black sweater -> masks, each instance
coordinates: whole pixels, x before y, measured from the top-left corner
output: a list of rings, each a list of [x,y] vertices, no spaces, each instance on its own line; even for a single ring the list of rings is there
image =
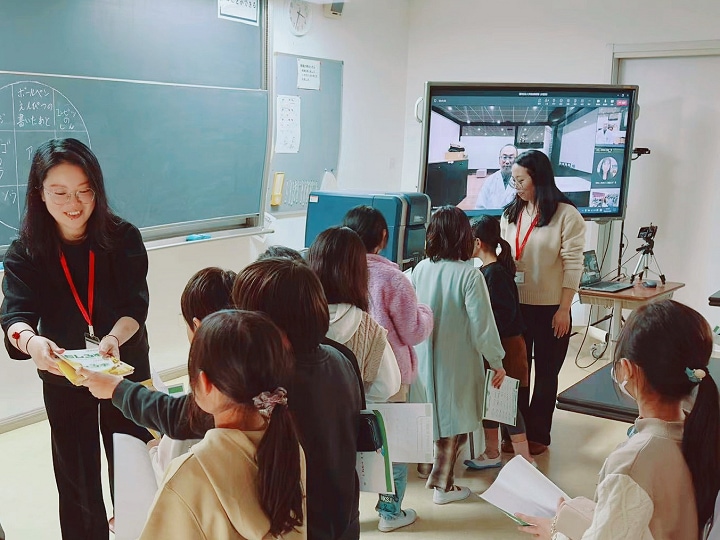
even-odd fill
[[[288,392],[288,402],[297,426],[307,465],[307,519],[309,540],[357,540],[359,536],[358,506],[359,502],[359,491],[355,469],[359,410],[361,406],[360,388],[357,376],[349,360],[334,347],[321,345],[314,353],[297,355],[294,381]],[[206,430],[202,425],[191,425],[188,421],[190,404],[189,396],[175,397],[149,390],[140,384],[122,380],[113,394],[112,403],[137,424],[157,430],[175,439],[203,438]],[[197,423],[212,427],[212,416],[204,420]]]
[[[502,264],[497,261],[481,267],[481,271],[485,279],[489,293],[494,317],[500,338],[514,337],[523,333],[525,326],[520,311],[518,290],[514,278]]]
[[[120,349],[121,359],[136,368],[130,379],[141,381],[149,378],[149,347],[145,323],[147,316],[149,297],[146,279],[148,267],[147,255],[139,230],[125,221],[121,221],[113,230],[111,238],[113,249],[108,251],[93,245],[91,239],[79,244],[63,244],[62,248],[74,283],[83,305],[87,307],[89,267],[89,252],[92,247],[95,254],[95,278],[93,323],[96,336],[102,337],[109,333],[116,322],[123,316],[132,317],[141,327]],[[3,300],[0,315],[0,321],[4,333],[15,322],[24,322],[64,349],[84,349],[88,326],[76,303],[60,263],[59,255],[32,259],[19,239],[11,244],[4,257]],[[46,383],[72,385],[65,378],[45,371],[37,371]],[[19,360],[30,358],[16,348],[5,336],[5,345],[10,357]]]

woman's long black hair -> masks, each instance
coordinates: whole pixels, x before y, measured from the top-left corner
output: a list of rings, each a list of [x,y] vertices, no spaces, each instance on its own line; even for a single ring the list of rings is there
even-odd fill
[[[550,223],[557,209],[559,203],[574,205],[559,189],[556,184],[551,162],[545,154],[538,150],[529,150],[519,155],[514,164],[525,168],[532,179],[535,192],[535,204],[539,215],[537,226],[541,227]],[[520,214],[528,203],[516,195],[515,199],[505,207],[504,213],[510,223],[516,223]]]
[[[120,220],[109,208],[101,167],[94,153],[83,143],[76,139],[52,139],[40,145],[34,154],[28,180],[24,216],[20,226],[19,237],[28,254],[33,258],[48,256],[55,257],[60,249],[61,241],[55,220],[50,214],[42,197],[43,184],[51,168],[64,163],[76,165],[82,169],[92,189],[95,193],[94,209],[87,223],[87,235],[95,245],[102,249],[110,250],[113,246],[111,240],[113,230]]]

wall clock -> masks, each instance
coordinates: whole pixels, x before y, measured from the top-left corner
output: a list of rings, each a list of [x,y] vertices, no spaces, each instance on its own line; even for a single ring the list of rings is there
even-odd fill
[[[287,15],[289,19],[290,27],[292,33],[298,36],[303,36],[309,31],[312,21],[313,6],[304,0],[288,0],[287,5]]]

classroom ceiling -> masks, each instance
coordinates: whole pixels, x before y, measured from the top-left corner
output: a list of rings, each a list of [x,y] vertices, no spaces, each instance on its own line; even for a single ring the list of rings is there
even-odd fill
[[[463,136],[488,136],[495,137],[510,136],[515,137],[517,132],[516,142],[521,142],[534,143],[543,142],[545,134],[546,126],[539,126],[535,125],[525,126],[503,126],[481,125],[464,125],[461,132]]]
[[[582,113],[581,109],[577,107],[517,106],[492,106],[450,105],[433,105],[433,110],[454,121],[462,127],[462,136],[516,136],[516,141],[524,143],[540,143],[544,140],[546,127],[554,124],[575,114]]]
[[[473,106],[469,105],[455,106],[444,105],[440,106],[434,105],[434,108],[442,110],[444,115],[453,119],[460,124],[513,124],[517,125],[528,124],[548,123],[549,108],[545,107],[531,106],[520,107],[516,106]],[[569,112],[573,108],[567,108]]]

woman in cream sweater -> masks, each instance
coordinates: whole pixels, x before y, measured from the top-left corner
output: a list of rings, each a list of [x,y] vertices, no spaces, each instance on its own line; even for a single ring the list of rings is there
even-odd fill
[[[518,287],[522,315],[526,324],[525,339],[530,373],[535,363],[535,380],[532,402],[529,403],[529,387],[519,395],[519,405],[526,422],[531,454],[543,453],[551,441],[550,434],[558,384],[558,375],[567,351],[571,327],[570,306],[582,275],[585,225],[582,217],[575,207],[556,186],[551,163],[545,154],[535,149],[519,155],[512,168],[513,182],[517,192],[515,200],[507,206],[501,219],[501,236],[510,243],[517,267],[516,280]]]

